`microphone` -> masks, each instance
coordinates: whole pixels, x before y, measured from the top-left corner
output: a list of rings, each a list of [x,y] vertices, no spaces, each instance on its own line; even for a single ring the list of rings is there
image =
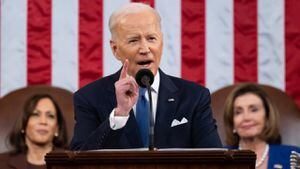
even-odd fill
[[[151,90],[151,86],[154,80],[154,76],[152,72],[148,69],[140,69],[136,74],[135,79],[139,86],[143,88],[147,88],[149,100],[150,110],[149,117],[150,121],[149,134],[149,150],[154,150],[154,119],[153,114],[152,99]]]
[[[136,81],[140,87],[145,88],[149,86],[149,88],[152,84],[154,80],[154,76],[152,72],[148,69],[140,69],[136,74],[135,78],[136,80]]]

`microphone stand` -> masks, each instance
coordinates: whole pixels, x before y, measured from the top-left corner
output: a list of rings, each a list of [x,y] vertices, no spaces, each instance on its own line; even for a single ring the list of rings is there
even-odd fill
[[[146,87],[148,92],[149,100],[149,104],[150,104],[149,108],[150,110],[148,114],[150,126],[149,127],[149,139],[148,137],[149,145],[149,150],[155,150],[154,143],[154,116],[152,102],[151,85],[152,84],[154,80],[154,76],[152,72],[148,69],[142,69],[138,71],[135,78],[137,82],[139,85],[140,86],[145,88]]]
[[[154,146],[154,122],[153,111],[152,100],[151,87],[149,83],[149,78],[146,78],[142,80],[146,80],[143,82],[145,82],[148,93],[149,101],[150,106],[148,107],[150,108],[149,113],[150,124],[149,129],[149,150],[153,150],[155,149]]]

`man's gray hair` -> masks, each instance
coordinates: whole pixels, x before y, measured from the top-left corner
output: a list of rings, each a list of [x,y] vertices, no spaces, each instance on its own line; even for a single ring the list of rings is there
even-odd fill
[[[109,27],[112,37],[113,38],[114,38],[115,30],[116,25],[117,25],[122,17],[129,14],[139,13],[139,12],[147,10],[153,12],[157,18],[160,28],[161,26],[161,18],[157,11],[147,4],[143,3],[131,3],[124,5],[124,6],[112,13],[112,14],[109,19]]]

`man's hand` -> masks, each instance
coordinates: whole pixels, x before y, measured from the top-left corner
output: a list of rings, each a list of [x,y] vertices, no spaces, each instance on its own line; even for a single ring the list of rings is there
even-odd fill
[[[127,73],[128,67],[128,60],[126,59],[122,68],[119,80],[115,83],[115,90],[117,102],[117,106],[115,110],[115,116],[128,116],[130,111],[135,104],[136,104],[138,97],[139,88],[138,85],[133,77],[128,75]]]

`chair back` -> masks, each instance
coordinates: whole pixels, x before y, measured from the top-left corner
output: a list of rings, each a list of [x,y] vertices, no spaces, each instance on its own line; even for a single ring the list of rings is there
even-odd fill
[[[40,85],[36,86],[30,86],[13,91],[9,93],[0,99],[0,153],[10,150],[8,142],[8,137],[7,137],[13,126],[16,121],[17,117],[23,113],[23,108],[26,101],[31,97],[36,94],[48,94],[52,96],[57,102],[63,114],[66,124],[68,135],[68,140],[70,140],[73,134],[74,123],[73,102],[73,96],[72,92],[66,90],[61,88],[44,85]]]
[[[272,103],[276,106],[279,111],[279,124],[280,132],[282,139],[282,144],[287,144],[291,145],[300,146],[300,110],[297,106],[295,102],[284,92],[279,89],[266,85],[259,85],[268,95]],[[226,145],[226,138],[223,119],[225,101],[230,92],[238,85],[231,85],[218,90],[212,93],[211,96],[212,100],[211,103],[214,117],[217,121],[218,127],[218,131],[221,138],[223,144]]]

